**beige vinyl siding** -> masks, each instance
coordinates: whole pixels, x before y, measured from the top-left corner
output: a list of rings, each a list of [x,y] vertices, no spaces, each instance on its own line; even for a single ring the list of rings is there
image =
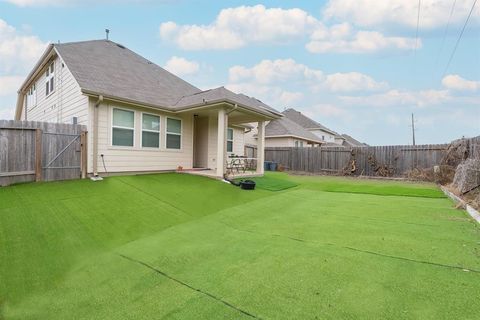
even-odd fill
[[[74,117],[78,117],[78,124],[88,124],[88,97],[82,94],[79,86],[67,66],[58,56],[52,61],[55,65],[55,72],[54,76],[55,88],[54,92],[47,96],[45,85],[46,83],[45,68],[39,75],[35,81],[36,88],[37,102],[36,106],[28,106],[25,114],[25,103],[22,112],[21,119],[32,121],[59,122],[66,123],[72,123]]]
[[[233,154],[243,156],[245,151],[244,146],[245,148],[244,128],[236,127],[231,127],[233,130]]]
[[[155,110],[134,107],[118,103],[106,102],[99,105],[98,134],[98,155],[97,164],[99,173],[105,172],[100,155],[103,153],[107,172],[132,172],[152,171],[175,170],[180,166],[186,169],[193,168],[193,117],[189,115],[182,116],[172,115]],[[134,111],[135,118],[134,147],[128,147],[112,146],[112,112],[113,108],[119,108],[127,110]],[[142,112],[160,116],[160,148],[142,148],[141,143],[142,117],[141,119]],[[172,150],[166,148],[166,117],[170,117],[182,120],[181,150]],[[89,162],[89,173],[93,170],[92,164],[93,160],[92,151],[93,135],[90,135],[89,148],[90,161]],[[95,102],[95,99],[91,99],[90,106],[92,114]],[[90,128],[93,128],[93,121],[90,121]]]
[[[279,137],[277,138],[265,138],[265,146],[268,147],[294,147],[294,139],[290,137]]]
[[[196,143],[194,147],[195,153],[195,167],[208,168],[208,148],[209,122],[209,118],[205,117],[197,118],[196,122],[195,143]]]
[[[335,142],[335,136],[331,133],[318,129],[314,130],[310,130],[310,131],[322,140],[326,142],[336,143]]]
[[[208,137],[208,168],[212,169],[216,169],[217,167],[216,161],[217,155],[217,138],[218,118],[215,116],[210,116],[209,118]]]

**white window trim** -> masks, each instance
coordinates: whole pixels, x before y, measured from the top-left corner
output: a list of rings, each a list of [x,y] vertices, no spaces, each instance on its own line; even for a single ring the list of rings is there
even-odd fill
[[[232,154],[234,151],[234,129],[230,127],[228,127],[227,130],[226,140],[227,142],[227,152],[228,154]],[[232,130],[232,140],[228,139],[228,130]],[[228,151],[228,142],[231,141],[232,143],[232,151]]]
[[[47,81],[46,80],[46,84],[47,82],[50,89],[50,79],[53,78],[54,78],[54,86],[53,90],[50,90],[49,88],[49,92],[50,93],[46,94],[46,98],[50,97],[55,91],[56,86],[57,84],[55,78],[55,63],[54,61],[50,64],[49,64],[47,69],[45,73]],[[54,70],[52,74],[50,71],[50,69],[52,65]],[[47,77],[46,73],[49,72],[49,74]]]
[[[146,149],[156,150],[160,150],[162,146],[161,143],[161,126],[162,118],[161,116],[157,114],[141,112],[141,121],[140,144],[141,148]],[[144,147],[143,144],[143,131],[158,133],[159,137],[159,146],[157,147]],[[159,130],[157,131],[155,130],[143,129],[143,117],[144,115],[148,115],[155,116],[159,118]]]
[[[135,149],[136,145],[136,114],[135,110],[125,108],[117,107],[113,107],[111,108],[110,117],[110,129],[111,127],[110,133],[111,137],[110,138],[110,147],[116,148],[127,149]],[[116,126],[113,125],[113,113],[115,109],[133,112],[134,116],[133,126],[133,146],[124,146],[114,145],[113,142],[113,129],[115,128],[132,130],[130,127]]]
[[[183,151],[183,119],[177,117],[167,116],[165,118],[165,149],[171,151],[179,151],[177,152]],[[169,133],[167,124],[168,124],[168,119],[171,119],[180,120],[181,126],[180,134],[176,133]],[[179,135],[180,137],[180,147],[179,149],[173,148],[168,148],[167,143],[167,138],[169,134],[175,135]]]

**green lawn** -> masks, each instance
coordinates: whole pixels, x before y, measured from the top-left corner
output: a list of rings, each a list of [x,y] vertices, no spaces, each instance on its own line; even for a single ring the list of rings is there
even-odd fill
[[[453,204],[433,185],[326,177],[297,177],[271,172],[265,178],[257,178],[258,190],[249,191],[202,177],[179,174],[110,177],[101,182],[75,181],[17,185],[0,189],[0,319],[335,319],[478,319],[480,314],[480,228],[464,211],[454,209]]]

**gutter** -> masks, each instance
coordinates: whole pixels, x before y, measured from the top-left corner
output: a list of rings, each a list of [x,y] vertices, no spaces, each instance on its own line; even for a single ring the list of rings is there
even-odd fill
[[[97,101],[96,101],[94,106],[93,121],[93,148],[92,152],[93,160],[93,175],[94,177],[98,177],[98,110],[99,106],[104,99],[102,95],[99,95]]]

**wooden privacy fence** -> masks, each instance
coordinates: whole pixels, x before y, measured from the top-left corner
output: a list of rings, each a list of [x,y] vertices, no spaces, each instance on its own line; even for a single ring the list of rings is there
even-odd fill
[[[15,183],[35,181],[49,181],[75,179],[85,177],[87,170],[87,132],[85,126],[80,125],[26,121],[0,120],[0,187]]]
[[[347,172],[354,175],[363,175],[372,176],[379,175],[379,169],[388,171],[388,176],[400,176],[406,173],[406,171],[416,168],[429,168],[440,164],[445,155],[448,144],[438,144],[434,145],[400,146],[381,146],[359,147],[348,148],[342,147],[317,147],[297,148],[285,147],[265,148],[265,160],[276,162],[286,167],[286,169],[294,171],[302,171],[316,173],[325,172],[340,173]]]

